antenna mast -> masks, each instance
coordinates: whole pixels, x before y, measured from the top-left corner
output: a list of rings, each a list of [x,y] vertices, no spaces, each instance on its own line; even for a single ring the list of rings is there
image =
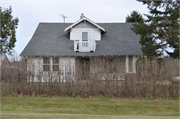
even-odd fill
[[[63,14],[58,14],[64,19],[64,23],[65,23],[65,19],[68,18]]]

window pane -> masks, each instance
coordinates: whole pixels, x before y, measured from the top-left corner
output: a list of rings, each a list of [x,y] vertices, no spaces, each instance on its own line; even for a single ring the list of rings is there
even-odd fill
[[[48,57],[43,57],[43,63],[46,64],[50,64],[50,58]]]
[[[59,71],[59,65],[53,65],[53,71]]]
[[[82,40],[88,40],[88,32],[82,32]]]
[[[43,71],[50,71],[50,65],[43,65]]]
[[[53,64],[59,64],[59,57],[53,57]]]

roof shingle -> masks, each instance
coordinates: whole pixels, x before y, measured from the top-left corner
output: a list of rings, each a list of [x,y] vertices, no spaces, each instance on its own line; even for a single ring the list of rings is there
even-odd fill
[[[96,56],[117,55],[142,55],[141,45],[139,44],[140,36],[135,34],[131,29],[132,25],[132,23],[96,23],[106,29],[106,33],[103,33],[101,37],[101,41],[97,41],[96,50],[95,52],[74,52],[73,48],[74,42],[70,40],[70,36],[69,32],[64,32],[64,29],[71,25],[73,23],[40,23],[37,28],[33,36],[23,51],[22,50],[21,56]]]

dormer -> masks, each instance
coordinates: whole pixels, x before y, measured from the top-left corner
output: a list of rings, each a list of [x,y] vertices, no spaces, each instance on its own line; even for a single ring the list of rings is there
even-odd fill
[[[95,52],[96,48],[96,41],[101,41],[101,34],[105,32],[106,32],[106,30],[86,17],[82,14],[81,13],[80,19],[81,20],[79,20],[68,27],[63,31],[69,31],[70,33],[70,40],[73,40],[74,42],[74,51],[79,52]]]

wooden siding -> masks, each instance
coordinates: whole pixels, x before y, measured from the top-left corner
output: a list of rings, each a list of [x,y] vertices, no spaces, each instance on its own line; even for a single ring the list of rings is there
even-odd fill
[[[31,82],[33,79],[33,81],[38,82],[38,77],[39,75],[43,75],[42,80],[43,81],[47,81],[45,80],[49,78],[49,76],[47,76],[49,73],[50,72],[53,76],[55,78],[51,79],[54,80],[58,78],[56,74],[58,73],[55,70],[53,73],[53,64],[52,57],[48,57],[50,58],[50,71],[43,71],[43,57],[28,57],[27,60],[27,71],[30,72],[34,73],[35,75],[35,77],[34,78],[30,78]],[[62,70],[60,71],[64,73],[63,74],[62,78],[65,74],[65,71],[70,71],[74,72],[75,62],[75,57],[59,57],[59,69]]]
[[[133,56],[129,56],[129,57],[128,61],[129,59],[128,64],[129,72],[133,72]]]
[[[88,37],[90,41],[100,41],[101,39],[101,33],[99,29],[91,25],[88,25],[86,22],[86,26],[83,22],[79,24],[70,30],[70,40],[82,40],[82,32],[88,32]]]
[[[90,79],[95,80],[93,79],[98,80],[96,79],[105,80],[109,79],[112,80],[124,80],[125,72],[126,67],[125,66],[126,59],[125,56],[114,56],[112,57],[91,57],[89,58],[90,64],[90,69],[85,69],[88,70],[89,70],[90,73],[85,75],[89,75]],[[82,63],[84,58],[80,57],[77,57],[76,60],[76,74],[78,77],[78,79],[81,79],[82,75],[86,74],[82,72],[84,71],[82,64],[83,66],[87,65],[89,64],[84,64]],[[88,68],[88,66],[85,67]],[[86,63],[88,63],[87,61]]]
[[[52,61],[52,57],[50,57],[50,62],[51,66],[50,68],[50,72],[53,72],[54,78],[54,79],[51,80],[56,80],[65,79],[66,75],[65,77],[66,71],[75,73],[75,76],[73,73],[73,80],[83,80],[90,79],[95,81],[96,82],[98,80],[125,80],[126,73],[131,73],[135,73],[136,69],[135,70],[136,57],[134,56],[131,57],[133,58],[130,58],[126,56],[105,56],[107,57],[102,56],[96,57],[97,56],[93,57],[59,57],[59,67],[63,75],[59,78],[56,71],[52,71],[53,62]],[[33,71],[35,74],[36,75],[40,72],[44,72],[43,73],[43,75],[47,75],[48,73],[48,71],[43,71],[43,57],[32,57],[27,59],[27,67],[29,71]],[[38,80],[37,79],[38,76],[36,76],[35,76],[34,80]],[[42,79],[44,80],[50,78],[48,77],[46,78]],[[130,66],[133,69],[129,69]],[[132,71],[132,72],[129,71],[133,70]]]
[[[77,57],[75,58],[76,64],[75,70],[76,68],[75,73],[76,71],[76,79],[79,80],[86,80],[90,78],[90,58],[88,57],[83,58],[85,57]]]

